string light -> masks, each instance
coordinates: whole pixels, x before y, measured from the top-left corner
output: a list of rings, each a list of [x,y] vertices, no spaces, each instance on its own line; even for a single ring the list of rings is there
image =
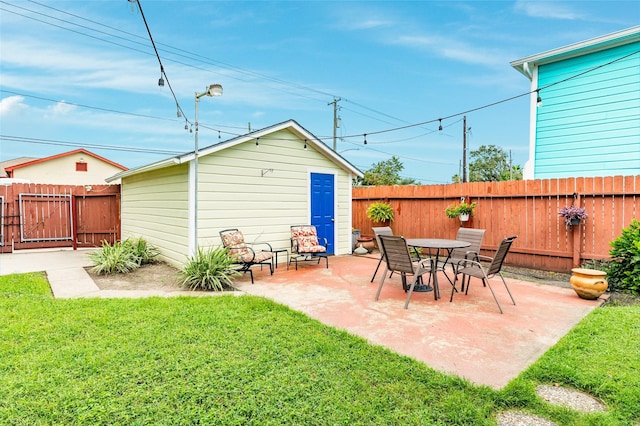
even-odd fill
[[[257,148],[258,146],[259,148],[259,138],[260,137],[256,138],[256,143],[255,143]]]
[[[542,105],[542,99],[539,92],[540,92],[540,89],[536,89],[537,96],[536,103],[537,107],[541,107]]]
[[[366,140],[367,135],[366,133],[362,136],[364,136],[364,145],[367,145],[367,138]]]
[[[307,148],[307,139],[305,139],[304,142],[304,149],[306,152]]]
[[[442,119],[440,118],[441,119],[437,119],[439,120],[439,124],[438,131],[442,131],[443,129],[442,123]]]

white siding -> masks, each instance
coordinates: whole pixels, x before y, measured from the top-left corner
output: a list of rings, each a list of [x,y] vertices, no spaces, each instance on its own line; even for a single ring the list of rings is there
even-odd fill
[[[307,150],[302,149],[305,144],[288,131],[285,130],[260,138],[258,148],[253,140],[201,158],[199,165],[199,244],[203,246],[220,245],[219,231],[229,228],[240,228],[248,242],[269,242],[274,248],[283,249],[290,247],[290,225],[310,224],[309,176],[311,172],[335,174],[336,188],[336,231],[335,254],[350,254],[351,220],[350,210],[351,194],[351,182],[350,175],[310,146]]]
[[[188,206],[187,200],[188,194],[188,165],[179,165],[123,178],[122,187],[121,210],[122,239],[130,237],[142,237],[150,243],[161,249],[161,259],[177,266],[183,266],[188,252],[187,246]]]

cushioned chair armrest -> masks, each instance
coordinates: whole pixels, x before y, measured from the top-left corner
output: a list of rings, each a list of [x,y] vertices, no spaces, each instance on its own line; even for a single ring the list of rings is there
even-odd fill
[[[253,247],[260,246],[266,246],[266,248],[261,248],[262,251],[267,251],[272,252],[273,250],[272,246],[268,243],[264,242],[256,242],[258,243],[247,244]]]
[[[243,247],[241,246],[229,247],[231,249],[245,249],[251,252],[252,256],[252,258],[248,260],[244,259],[245,258],[240,257],[240,260],[245,263],[252,263],[256,256],[255,250],[249,246],[245,244],[245,246]]]

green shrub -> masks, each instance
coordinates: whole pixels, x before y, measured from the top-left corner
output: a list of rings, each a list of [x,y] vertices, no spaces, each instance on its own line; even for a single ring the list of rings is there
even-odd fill
[[[94,251],[89,254],[89,259],[94,263],[93,272],[100,274],[127,273],[137,269],[139,265],[130,245],[125,242],[115,242],[113,246],[106,241],[103,241],[101,249]]]
[[[142,238],[136,239],[127,239],[123,243],[129,245],[135,259],[139,266],[149,264],[157,262],[157,258],[160,253],[158,249],[154,246],[150,244]]]
[[[182,287],[194,290],[208,290],[221,291],[227,288],[232,288],[233,278],[239,274],[232,258],[230,257],[228,249],[223,247],[210,248],[205,250],[199,246],[196,255],[189,257],[187,264],[181,272],[183,278]]]
[[[640,222],[634,218],[629,227],[622,230],[622,235],[610,243],[613,248],[609,251],[612,260],[607,271],[607,279],[612,290],[623,292],[629,292],[635,295],[640,294]]]
[[[136,239],[127,239],[121,242],[116,242],[112,247],[107,241],[103,241],[100,249],[89,254],[89,259],[94,263],[93,272],[100,274],[127,273],[132,271],[138,268],[142,265],[155,262],[159,252],[157,248],[149,244],[142,238]]]

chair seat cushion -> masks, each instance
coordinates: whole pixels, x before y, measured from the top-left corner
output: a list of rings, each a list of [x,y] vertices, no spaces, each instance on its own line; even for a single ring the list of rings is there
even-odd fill
[[[321,245],[301,245],[297,248],[298,253],[322,253],[326,252],[326,247],[325,247]]]
[[[255,253],[255,257],[254,259],[253,254],[254,253],[250,252],[247,254],[242,255],[242,260],[245,262],[261,263],[269,260],[273,257],[273,253],[264,251],[256,251]]]

